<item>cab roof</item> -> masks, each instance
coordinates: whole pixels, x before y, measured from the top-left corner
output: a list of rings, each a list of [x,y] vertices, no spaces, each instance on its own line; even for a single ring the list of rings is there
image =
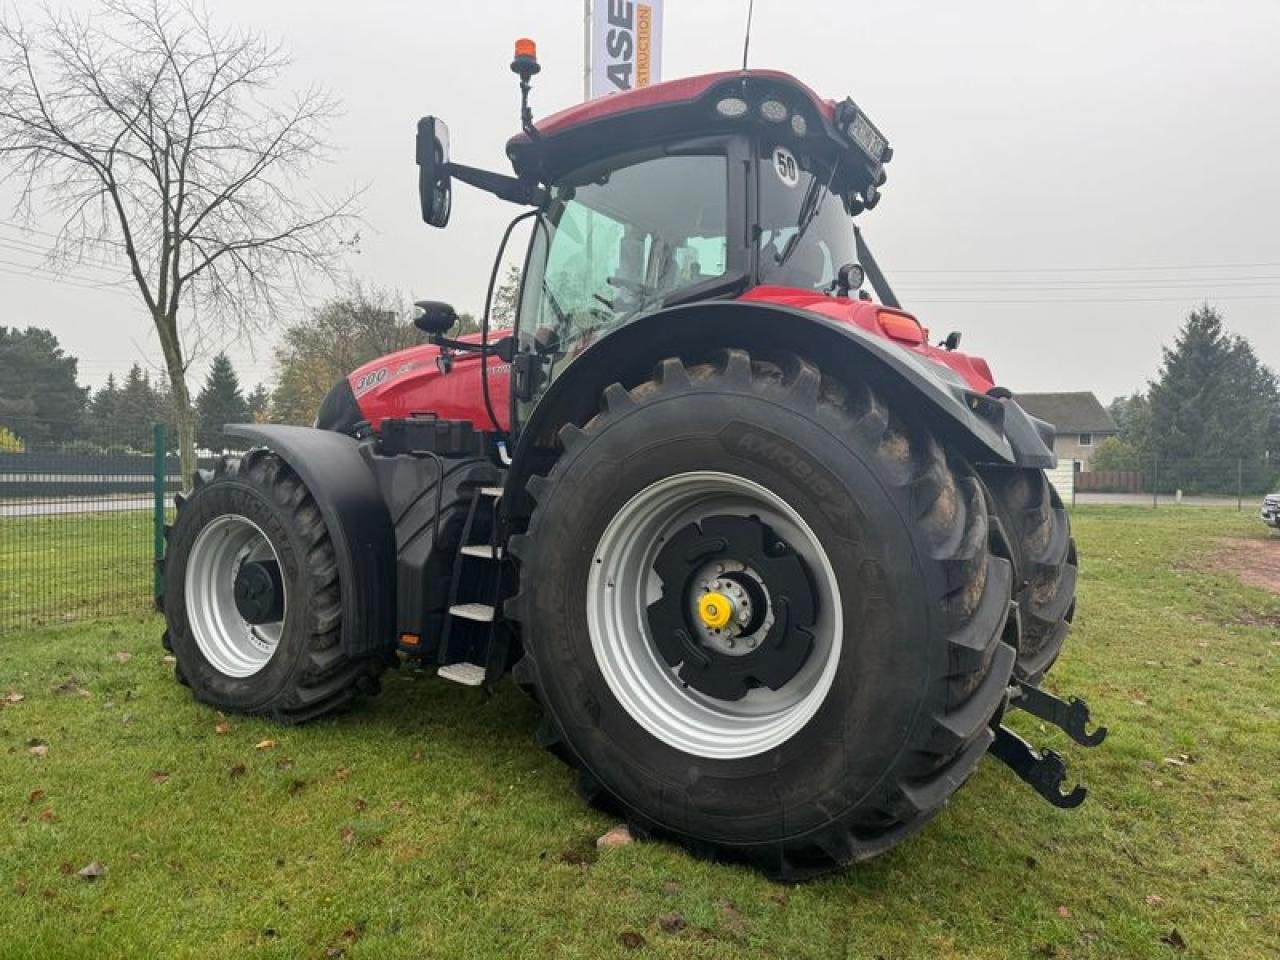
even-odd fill
[[[747,127],[774,132],[777,138],[832,159],[839,155],[842,174],[854,190],[866,185],[877,186],[884,181],[883,167],[893,153],[882,135],[848,98],[840,103],[823,98],[789,73],[770,70],[717,72],[673,80],[580,103],[536,122],[537,138],[521,133],[508,140],[506,152],[518,177],[550,184],[570,169],[653,143],[672,142],[698,136],[737,132]],[[760,111],[766,102],[782,103],[786,109],[785,118],[769,122]],[[738,115],[723,114],[717,105],[729,100],[737,100],[746,110]]]

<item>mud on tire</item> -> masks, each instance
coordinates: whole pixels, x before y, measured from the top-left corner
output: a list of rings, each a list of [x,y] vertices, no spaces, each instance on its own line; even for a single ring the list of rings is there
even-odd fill
[[[1015,580],[1014,596],[1021,616],[1021,635],[1015,667],[1015,678],[1037,685],[1059,656],[1074,617],[1078,563],[1075,542],[1071,535],[1069,518],[1059,495],[1042,470],[1008,467],[984,467],[981,474],[990,492],[995,510],[1009,541]]]
[[[341,648],[341,586],[333,546],[317,506],[302,482],[282,459],[266,450],[252,450],[241,459],[225,457],[214,471],[200,471],[192,493],[178,499],[177,518],[167,537],[164,609],[168,625],[162,640],[177,660],[175,673],[200,701],[230,712],[265,715],[286,723],[301,723],[346,707],[359,696],[378,692],[385,660],[379,656],[352,660]],[[194,542],[207,525],[228,514],[248,519],[266,536],[278,560],[288,605],[278,643],[266,664],[247,677],[229,676],[218,669],[202,651],[191,630],[186,571]]]
[[[755,361],[742,350],[726,350],[715,362],[688,367],[674,357],[660,364],[651,380],[629,391],[616,384],[604,391],[600,413],[583,427],[569,425],[560,432],[564,452],[549,474],[527,484],[536,504],[527,533],[510,541],[521,570],[520,593],[508,602],[507,614],[521,623],[525,653],[514,676],[545,707],[538,740],[578,771],[580,792],[590,801],[617,809],[642,833],[676,839],[700,855],[744,860],[781,879],[799,880],[884,851],[925,825],[973,772],[992,740],[991,722],[1002,708],[1013,663],[1010,562],[997,524],[989,524],[986,491],[968,465],[949,458],[929,431],[890,410],[883,397],[864,385],[838,383],[809,361],[794,356]],[[751,756],[699,756],[677,749],[642,726],[614,695],[593,652],[586,608],[587,583],[600,533],[633,496],[664,477],[700,469],[746,477],[784,499],[816,534],[833,570],[844,623],[832,684],[813,716],[783,742]]]

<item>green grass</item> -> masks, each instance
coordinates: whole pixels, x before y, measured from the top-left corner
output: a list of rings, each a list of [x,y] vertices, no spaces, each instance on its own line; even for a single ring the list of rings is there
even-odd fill
[[[153,557],[152,513],[146,509],[135,511],[105,512],[82,515],[0,519],[0,634],[20,627],[74,621],[124,611],[145,609],[152,593]]]
[[[0,694],[19,690],[26,699],[0,709],[0,957],[606,957],[1275,957],[1280,948],[1276,903],[1280,867],[1280,597],[1249,588],[1207,564],[1221,536],[1265,537],[1260,527],[1230,511],[1082,508],[1074,514],[1083,560],[1078,627],[1048,686],[1087,697],[1112,734],[1096,751],[1074,748],[1024,715],[1017,726],[1065,753],[1092,793],[1077,812],[1055,811],[991,760],[930,827],[888,855],[808,886],[778,886],[747,870],[695,861],[670,844],[638,844],[597,854],[593,843],[613,822],[578,803],[567,771],[532,745],[536,709],[508,683],[491,700],[409,669],[390,675],[383,695],[352,714],[298,730],[235,717],[222,735],[214,712],[193,702],[161,655],[158,618],[42,628],[0,638]],[[74,872],[95,859],[108,869],[95,883]],[[47,742],[47,756],[30,754],[33,739]]]

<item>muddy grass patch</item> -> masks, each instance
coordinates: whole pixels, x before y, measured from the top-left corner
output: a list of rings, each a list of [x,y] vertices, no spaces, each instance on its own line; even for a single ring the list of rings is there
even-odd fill
[[[1236,537],[1219,539],[1211,561],[1214,568],[1234,574],[1245,584],[1267,590],[1280,597],[1280,537]],[[1280,610],[1248,617],[1248,625],[1269,626],[1280,625]]]

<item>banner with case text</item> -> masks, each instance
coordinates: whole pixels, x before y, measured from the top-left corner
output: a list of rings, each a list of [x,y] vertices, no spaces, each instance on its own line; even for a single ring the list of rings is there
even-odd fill
[[[661,53],[663,0],[591,0],[591,59],[589,99],[609,94],[647,86],[661,81]]]

